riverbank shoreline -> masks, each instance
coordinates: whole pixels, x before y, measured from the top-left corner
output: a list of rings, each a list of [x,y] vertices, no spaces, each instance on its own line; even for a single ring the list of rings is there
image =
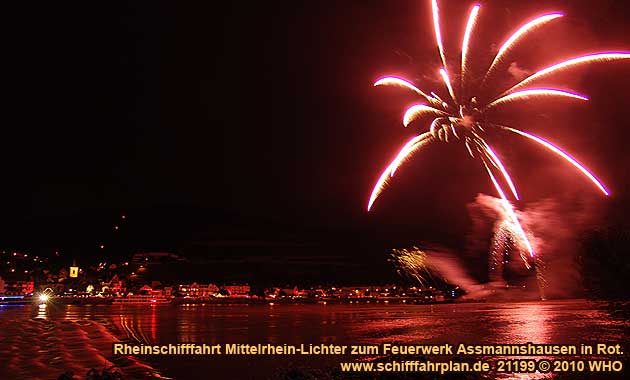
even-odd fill
[[[435,304],[485,302],[485,300],[428,300],[418,297],[369,297],[348,299],[336,298],[320,298],[316,299],[308,298],[292,298],[274,299],[251,297],[226,297],[222,298],[208,297],[183,297],[161,298],[129,299],[122,297],[111,297],[107,298],[101,297],[60,297],[53,297],[47,302],[51,303],[69,305],[103,305],[126,304],[148,304],[171,305],[202,304],[252,304],[257,305],[272,304],[353,304]],[[21,304],[37,304],[44,303],[34,298],[24,300]]]

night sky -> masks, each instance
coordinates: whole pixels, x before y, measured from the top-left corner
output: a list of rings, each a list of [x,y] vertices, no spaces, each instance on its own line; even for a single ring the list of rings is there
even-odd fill
[[[403,128],[400,120],[405,108],[421,100],[402,89],[371,87],[378,77],[391,74],[405,76],[424,88],[445,93],[436,76],[440,64],[430,23],[430,1],[343,1],[225,2],[64,2],[4,5],[4,119],[0,153],[2,165],[2,213],[0,242],[4,247],[38,250],[67,250],[80,257],[96,254],[102,241],[116,253],[145,249],[179,250],[195,242],[226,238],[271,240],[315,247],[308,254],[386,257],[388,249],[425,241],[463,249],[471,222],[465,206],[479,193],[495,194],[478,161],[470,160],[463,145],[435,144],[406,165],[369,215],[365,210],[370,191],[381,170],[410,136],[427,128],[428,121]],[[505,107],[495,119],[539,134],[559,144],[592,169],[612,191],[613,199],[603,200],[591,184],[564,162],[515,136],[497,135],[491,138],[507,164],[524,200],[519,206],[549,198],[570,204],[583,199],[621,215],[629,211],[627,154],[630,62],[615,62],[573,69],[545,83],[587,94],[592,102],[538,101]],[[630,50],[630,7],[622,1],[484,1],[472,46],[473,72],[481,76],[499,45],[515,27],[543,12],[562,10],[568,15],[531,36],[508,58],[523,70],[533,70],[584,52]],[[455,63],[470,2],[443,0],[441,4],[447,58]],[[506,71],[496,83],[498,91],[514,81]],[[112,231],[122,214],[129,215],[118,237]]]

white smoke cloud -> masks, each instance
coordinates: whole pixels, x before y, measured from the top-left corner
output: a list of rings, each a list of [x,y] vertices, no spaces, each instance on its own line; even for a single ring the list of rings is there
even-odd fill
[[[579,239],[584,232],[595,225],[600,218],[595,203],[587,200],[578,201],[569,199],[560,203],[553,199],[546,199],[541,201],[527,205],[525,209],[517,212],[518,218],[529,237],[538,258],[538,271],[543,280],[544,295],[551,298],[575,296],[580,294],[582,288],[576,258],[580,248]],[[506,215],[500,199],[483,194],[479,194],[475,200],[468,207],[472,221],[472,230],[469,236],[469,245],[472,255],[480,256],[491,249],[489,241],[497,231]],[[529,283],[530,287],[535,287],[536,277],[533,272]]]
[[[511,63],[510,64],[507,70],[510,75],[517,81],[520,81],[524,79],[533,73],[533,72],[520,67],[516,61],[515,61]]]

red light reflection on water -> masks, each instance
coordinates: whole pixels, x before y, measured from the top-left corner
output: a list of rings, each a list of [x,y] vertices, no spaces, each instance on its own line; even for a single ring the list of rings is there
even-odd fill
[[[552,324],[549,306],[544,303],[538,302],[530,303],[517,303],[507,306],[513,306],[502,308],[499,312],[500,317],[505,320],[510,322],[497,331],[496,344],[504,343],[509,344],[521,344],[530,342],[536,344],[558,344],[563,342],[551,342],[551,324]],[[512,380],[548,379],[553,378],[553,373],[497,373],[497,379]],[[492,359],[532,359],[537,360],[544,359],[554,359],[551,357],[526,357],[514,356],[512,357],[498,357]]]

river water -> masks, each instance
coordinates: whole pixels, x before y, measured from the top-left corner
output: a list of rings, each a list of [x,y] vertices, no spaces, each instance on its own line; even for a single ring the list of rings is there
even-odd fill
[[[112,342],[120,340],[136,344],[202,343],[211,344],[245,343],[254,344],[310,344],[331,343],[343,345],[396,343],[403,344],[450,343],[487,344],[523,343],[550,344],[590,344],[605,343],[626,345],[630,340],[630,323],[627,305],[617,306],[583,300],[510,303],[464,303],[429,305],[380,304],[250,305],[185,305],[173,306],[111,305],[80,306],[70,305],[50,305],[45,308],[27,306],[0,307],[0,353],[5,363],[0,363],[0,379],[54,379],[70,365],[80,380],[86,368],[116,364],[128,379],[161,376],[177,379],[234,379],[381,378],[372,376],[361,377],[357,374],[338,377],[339,361],[358,359],[335,356],[209,356],[205,357],[143,356],[137,361],[120,360],[112,356]],[[485,377],[511,379],[531,379],[554,378],[552,374],[502,375],[492,374]],[[577,378],[623,378],[625,371],[620,374],[605,377],[580,374]],[[386,378],[428,378],[410,376]]]

